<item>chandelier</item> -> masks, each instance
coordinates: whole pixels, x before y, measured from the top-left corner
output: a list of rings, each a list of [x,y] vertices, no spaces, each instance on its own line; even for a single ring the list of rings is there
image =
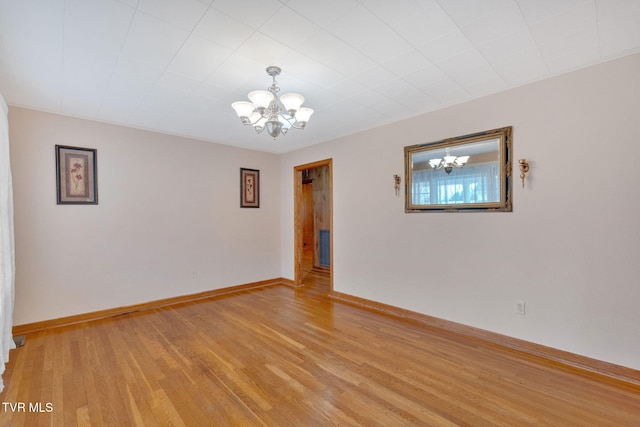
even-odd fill
[[[445,149],[446,155],[441,159],[430,159],[429,163],[433,169],[444,169],[447,174],[450,174],[454,167],[457,168],[462,168],[466,164],[470,157],[471,156],[463,156],[457,157],[451,155],[449,146]]]
[[[233,102],[231,106],[239,117],[243,125],[252,125],[257,133],[261,133],[266,129],[267,133],[275,140],[280,134],[285,135],[290,128],[304,129],[313,111],[309,108],[301,107],[305,97],[296,93],[288,93],[277,96],[280,90],[275,79],[281,72],[281,68],[274,66],[268,66],[265,71],[274,79],[271,85],[267,90],[256,90],[249,93],[248,97],[251,102],[243,101]]]

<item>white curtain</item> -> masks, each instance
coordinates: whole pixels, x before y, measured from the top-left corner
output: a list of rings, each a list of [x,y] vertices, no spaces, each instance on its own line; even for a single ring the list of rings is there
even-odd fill
[[[469,165],[462,168],[454,168],[448,175],[443,169],[437,170],[429,169],[421,171],[414,171],[412,176],[413,194],[412,200],[414,204],[442,204],[500,202],[500,170],[497,162]]]
[[[12,179],[10,167],[9,133],[8,124],[8,107],[0,94],[0,330],[1,334],[0,341],[0,393],[4,387],[1,375],[5,369],[5,364],[9,358],[9,350],[16,347],[12,336],[12,319],[14,303],[15,268],[15,253],[13,219],[13,200]]]

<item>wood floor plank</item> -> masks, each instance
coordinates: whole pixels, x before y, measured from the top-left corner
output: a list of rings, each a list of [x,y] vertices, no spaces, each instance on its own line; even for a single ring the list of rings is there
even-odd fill
[[[582,373],[536,357],[406,319],[397,318],[328,299],[328,277],[310,272],[302,289],[277,285],[179,304],[28,334],[24,347],[12,351],[4,376],[5,388],[0,400],[15,405],[24,402],[26,411],[14,411],[0,407],[0,426],[155,426],[174,425],[197,426],[479,426],[640,426],[640,386]],[[52,404],[52,412],[29,411],[29,404],[47,409],[46,402]]]

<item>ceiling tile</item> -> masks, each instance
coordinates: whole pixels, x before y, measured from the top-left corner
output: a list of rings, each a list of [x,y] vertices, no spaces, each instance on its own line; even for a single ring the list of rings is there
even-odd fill
[[[198,90],[191,92],[182,102],[197,106],[205,111],[228,112],[236,113],[232,110],[231,103],[241,100],[242,96],[238,91],[231,91],[204,83],[199,86]]]
[[[235,50],[251,36],[255,31],[255,29],[215,9],[209,9],[198,24],[194,30],[194,34],[201,36],[215,42],[220,45],[230,49]]]
[[[376,63],[348,44],[326,31],[322,30],[312,36],[298,47],[298,51],[334,70],[346,75],[359,73],[374,66]]]
[[[439,103],[444,106],[456,103],[469,98],[469,93],[462,88],[459,84],[452,79],[448,78],[434,83],[425,88],[424,92]]]
[[[325,88],[338,83],[346,79],[344,75],[300,53],[293,51],[281,60],[280,64],[283,70],[282,74],[278,79],[279,82],[286,82],[287,79],[298,79],[312,84],[321,88]]]
[[[628,51],[637,51],[640,44],[640,2],[636,0],[625,0],[627,1],[605,2],[597,2],[598,20],[598,28],[601,45],[601,53],[603,57],[610,57],[622,54]]]
[[[339,38],[325,30],[321,30],[307,39],[298,47],[298,51],[303,52],[307,56],[315,60],[326,64],[337,57],[343,56],[343,53],[350,54],[359,53],[359,52]]]
[[[347,50],[339,52],[336,52],[337,55],[325,63],[329,67],[336,71],[341,73],[344,75],[354,75],[363,72],[377,64],[374,61],[357,51],[351,53]]]
[[[170,109],[184,101],[188,96],[190,92],[185,91],[181,88],[165,86],[155,85],[148,93],[144,101],[151,105],[159,105],[166,109]]]
[[[202,80],[197,80],[181,74],[170,71],[166,71],[158,80],[156,84],[162,88],[166,88],[173,91],[177,91],[190,94],[198,88],[202,84]]]
[[[307,19],[322,27],[326,27],[354,8],[358,6],[357,0],[327,0],[319,1],[297,0],[289,0],[286,4],[288,8],[294,10]]]
[[[560,1],[556,0],[516,0],[525,20],[528,25],[533,25],[539,22],[558,15],[562,15],[579,6],[581,6],[587,3],[594,4],[594,0],[564,0]]]
[[[260,32],[277,41],[289,47],[295,48],[301,44],[306,40],[321,30],[321,29],[315,24],[289,8],[281,8],[265,23],[260,28]]]
[[[417,47],[417,50],[421,52],[427,58],[433,62],[438,62],[450,57],[458,55],[474,47],[460,30],[455,30],[437,39],[428,42]]]
[[[546,64],[542,58],[538,50],[534,49],[526,50],[492,61],[492,66],[496,71],[509,86],[513,86],[540,79],[546,77],[550,74]]]
[[[574,52],[578,51],[593,50],[596,54],[596,60],[600,56],[598,47],[597,34],[590,30],[585,30],[584,32],[572,34],[556,40],[554,42],[548,41],[543,44],[539,44],[539,49],[546,62],[556,60],[564,56],[572,55]]]
[[[260,33],[255,33],[244,43],[237,49],[237,53],[242,55],[257,62],[269,65],[274,65],[278,64],[280,60],[290,52],[289,48],[277,41],[272,39],[265,35]]]
[[[226,60],[233,52],[233,51],[197,35],[192,34],[180,49],[172,61],[168,69],[173,72],[181,74],[197,80],[202,80],[208,77],[211,72]]]
[[[119,54],[136,10],[115,1],[70,1],[65,4],[64,33],[65,51],[71,47],[78,47],[87,50],[91,49],[106,55],[115,56]],[[100,56],[97,53],[94,57]]]
[[[523,51],[529,51],[538,49],[533,37],[528,29],[522,29],[503,37],[484,43],[476,45],[477,50],[483,55],[488,62],[492,63],[509,57]]]
[[[131,79],[119,78],[111,80],[108,91],[104,95],[101,101],[97,118],[109,122],[118,122],[121,117],[138,111],[152,86],[152,84],[147,82],[142,82]],[[126,99],[126,103],[121,102]]]
[[[424,91],[431,87],[436,82],[444,80],[447,76],[437,65],[430,63],[423,67],[411,69],[411,72],[403,75],[403,79],[405,80],[418,89]]]
[[[333,94],[336,100],[339,99],[350,98],[359,94],[369,89],[369,88],[365,86],[351,78],[340,81],[340,82],[335,84],[328,87],[328,91]]]
[[[394,78],[372,88],[374,90],[389,98],[394,100],[400,104],[405,105],[404,102],[407,98],[411,98],[415,93],[419,92],[416,88],[401,78]]]
[[[101,99],[104,94],[104,88],[99,86],[94,85],[89,82],[74,82],[73,87],[68,88],[65,84],[62,100],[62,114],[68,115],[76,117],[81,117],[93,120],[97,119],[100,107],[93,99]]]
[[[391,59],[381,63],[382,66],[396,75],[400,77],[413,72],[418,69],[426,68],[434,64],[429,60],[426,57],[416,50],[411,50],[406,52],[402,53],[397,56],[392,56]]]
[[[563,55],[545,59],[548,69],[553,73],[558,73],[573,70],[596,63],[600,58],[600,53],[597,46],[585,46],[585,47],[577,49]]]
[[[510,2],[503,7],[494,10],[490,13],[482,16],[466,25],[461,28],[471,43],[477,46],[498,39],[503,38],[526,28],[526,24],[516,3]]]
[[[52,75],[48,77],[44,77],[40,76],[36,79],[30,79],[29,76],[23,75],[20,78],[22,82],[32,80],[28,86],[21,82],[21,97],[19,101],[25,102],[25,105],[35,109],[49,111],[60,111],[62,107],[62,88],[59,75]]]
[[[372,128],[385,119],[385,114],[389,114],[394,107],[400,108],[404,112],[406,108],[390,100],[383,96],[380,96],[377,102],[362,104],[364,98],[360,97],[353,99],[346,99],[338,101],[332,108],[336,111],[342,111],[334,116],[328,116],[318,121],[317,126],[343,126],[347,130],[353,127],[360,129]],[[373,108],[381,108],[382,105],[387,107],[384,112],[378,111]]]
[[[505,87],[505,83],[500,76],[488,63],[481,63],[477,66],[473,67],[460,68],[459,72],[451,74],[451,77],[463,88],[469,93],[477,96],[499,91],[500,89]]]
[[[435,0],[396,0],[392,2],[387,0],[363,0],[363,5],[389,26],[412,46],[422,45],[431,40],[442,37],[458,28],[446,13]],[[408,9],[412,13],[407,13]]]
[[[105,94],[105,98],[110,98],[117,102],[122,103],[122,99],[132,100],[144,98],[154,86],[157,79],[146,79],[144,75],[136,72],[134,68],[141,65],[140,63],[125,62],[121,61],[118,65],[116,71],[109,81],[109,87]]]
[[[3,2],[0,14],[0,29],[7,61],[11,61],[11,66],[17,83],[23,86],[32,86],[33,90],[28,91],[30,95],[37,93],[36,89],[40,88],[46,92],[47,99],[44,104],[51,106],[52,98],[59,97],[61,88],[63,66],[64,24],[64,4],[62,0],[56,1],[24,2]]]
[[[88,117],[94,117],[98,110],[100,104],[95,101],[101,99],[108,87],[109,81],[116,67],[117,61],[117,55],[110,56],[101,54],[98,50],[85,48],[67,47],[65,51],[63,82],[63,108],[69,115],[71,110],[80,110],[84,112],[81,116]],[[81,104],[81,107],[73,107],[74,104]],[[76,113],[72,115],[80,115]]]
[[[378,38],[372,38],[369,43],[360,47],[359,50],[366,56],[379,63],[386,61],[391,55],[399,54],[409,52],[414,48],[394,33],[389,29],[386,35],[381,33],[377,33]]]
[[[234,0],[215,0],[211,7],[222,12],[235,19],[253,28],[259,28],[269,19],[273,16],[276,11],[283,7],[283,4],[276,0],[244,0],[240,1]]]
[[[156,65],[163,68],[169,64],[178,50],[184,43],[189,35],[188,32],[158,19],[142,13],[136,13],[122,51],[122,56],[128,59],[144,62]]]
[[[111,80],[118,79],[130,80],[140,82],[149,82],[153,85],[167,68],[160,65],[126,58],[121,56],[119,59],[117,64],[111,77]]]
[[[447,74],[452,75],[457,74],[466,69],[471,69],[486,65],[487,63],[484,57],[474,48],[470,48],[453,56],[447,58],[436,62],[435,63],[441,70]]]
[[[458,26],[462,27],[467,25],[494,12],[494,11],[508,6],[515,0],[438,0],[442,7]]]
[[[424,93],[399,79],[390,83],[389,87],[377,89],[384,89],[380,92],[377,90],[370,90],[353,98],[354,100],[367,106],[371,109],[381,113],[398,115],[401,117],[407,117],[413,115],[417,112],[430,110],[437,102]],[[392,92],[393,88],[397,91]]]
[[[387,25],[376,16],[363,7],[359,6],[346,13],[326,28],[343,41],[358,50],[366,56],[377,62],[383,61],[391,54],[398,54],[410,50],[411,46]]]
[[[394,74],[385,68],[381,66],[375,66],[367,70],[354,76],[355,81],[370,88],[376,87],[384,83],[384,82],[392,80],[396,78],[395,74]]]
[[[556,15],[538,23],[530,27],[531,32],[545,60],[558,58],[567,52],[572,52],[598,45],[598,38],[595,9],[591,3],[585,3],[560,15]]]
[[[414,116],[420,114],[432,111],[440,106],[440,103],[425,93],[421,91],[416,91],[403,99],[402,104],[412,109],[411,113],[406,115],[406,117]]]
[[[307,101],[308,101],[310,107],[314,109],[314,123],[318,117],[326,117],[327,113],[333,111],[332,106],[341,101],[348,98],[342,93],[335,89],[331,88],[328,90],[320,90],[312,94]],[[359,91],[358,95],[365,92]]]
[[[117,2],[127,6],[131,7],[135,9],[137,6],[139,2],[139,0],[114,0]]]
[[[243,99],[236,100],[247,100],[246,95],[250,90],[254,90],[258,88],[266,88],[270,83],[270,77],[266,74],[265,69],[271,63],[262,63],[238,54],[234,54],[217,68],[208,78],[205,83],[213,88],[224,88],[232,91],[237,90],[239,93],[238,97]]]
[[[197,0],[181,0],[178,2],[171,0],[139,0],[138,6],[138,10],[154,17],[172,24],[173,25],[188,31],[191,31],[200,20],[206,11],[208,7]]]

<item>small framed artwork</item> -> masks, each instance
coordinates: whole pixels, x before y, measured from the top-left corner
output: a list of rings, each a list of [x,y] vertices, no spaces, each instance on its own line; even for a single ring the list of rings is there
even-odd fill
[[[57,204],[98,204],[97,181],[97,150],[95,149],[56,145],[55,148],[56,158]]]
[[[241,168],[240,171],[241,208],[259,208],[259,195],[260,189],[259,170]]]

